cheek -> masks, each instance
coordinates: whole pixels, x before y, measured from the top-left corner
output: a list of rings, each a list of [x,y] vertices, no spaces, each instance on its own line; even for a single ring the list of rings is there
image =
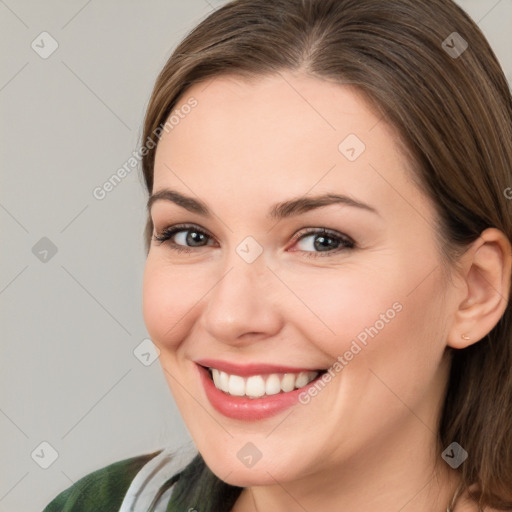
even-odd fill
[[[349,349],[353,340],[357,339],[364,345],[365,340],[370,339],[369,331],[374,334],[376,327],[379,332],[388,329],[389,324],[395,322],[402,309],[400,302],[401,297],[397,286],[390,282],[384,281],[374,268],[357,268],[348,265],[342,268],[321,269],[317,272],[305,271],[299,273],[283,275],[283,280],[293,292],[284,302],[287,313],[282,312],[296,325],[302,325],[303,339],[311,341],[334,359]]]
[[[445,346],[444,338],[446,326],[446,315],[440,297],[442,282],[440,275],[434,273],[411,293],[411,287],[390,286],[379,288],[380,291],[368,296],[370,300],[367,311],[359,314],[358,322],[365,322],[359,325],[350,322],[351,328],[357,331],[356,335],[343,341],[344,345],[354,342],[362,348],[344,370],[346,378],[347,394],[369,403],[373,403],[373,413],[368,409],[367,422],[389,416],[388,421],[393,419],[392,409],[398,414],[404,412],[404,403],[416,410],[435,386],[433,382],[438,373]],[[358,314],[354,307],[354,317]]]
[[[191,329],[191,320],[194,314],[194,308],[205,292],[201,293],[200,279],[191,280],[188,272],[184,272],[179,266],[166,264],[154,258],[148,257],[143,278],[143,315],[146,327],[151,338],[161,351],[176,350],[179,344]]]
[[[342,269],[332,269],[332,273],[323,268],[320,272],[283,275],[283,279],[295,293],[285,301],[288,319],[294,318],[295,325],[301,325],[304,339],[309,340],[334,360],[347,353],[347,360],[359,360],[358,364],[350,363],[354,370],[359,366],[384,367],[391,373],[395,370],[413,376],[415,369],[433,372],[443,352],[443,333],[446,326],[446,317],[440,297],[443,287],[441,274],[437,270],[422,282],[420,278],[424,273],[416,261],[405,261],[399,264],[393,260],[385,270],[374,265],[353,267],[347,266]]]

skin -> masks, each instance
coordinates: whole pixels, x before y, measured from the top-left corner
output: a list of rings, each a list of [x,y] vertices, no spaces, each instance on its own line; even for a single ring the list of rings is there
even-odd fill
[[[192,223],[211,237],[188,253],[176,253],[169,243],[152,242],[144,272],[143,313],[149,334],[160,351],[160,363],[178,407],[196,445],[213,472],[228,483],[246,488],[233,508],[234,512],[341,510],[348,512],[367,510],[412,512],[445,511],[460,478],[441,458],[435,435],[450,365],[450,347],[458,349],[480,340],[498,321],[508,301],[511,262],[510,245],[501,232],[490,228],[468,249],[451,281],[442,276],[440,251],[435,241],[436,219],[432,203],[412,182],[409,162],[401,152],[393,129],[377,116],[356,90],[302,74],[288,72],[250,81],[227,75],[190,87],[177,104],[178,110],[192,95],[199,104],[160,140],[156,151],[154,193],[166,187],[203,200],[215,214],[210,220],[165,200],[155,201],[151,210],[156,235],[175,223]],[[210,405],[198,378],[193,360],[212,357],[241,364],[253,362],[325,369],[348,350],[358,333],[371,326],[397,301],[403,307],[307,406],[299,404],[271,418],[250,422],[225,418]],[[373,206],[378,214],[345,205],[331,205],[276,222],[265,218],[272,205],[295,196],[342,193]],[[330,249],[331,256],[314,248],[314,234],[295,242],[292,236],[305,228],[327,228],[354,239],[356,248]],[[257,240],[264,252],[252,263],[245,262],[234,250],[247,235]],[[356,134],[367,147],[352,163],[337,148],[348,134]],[[236,454],[249,441],[263,454],[253,468],[246,468]],[[458,506],[457,511],[478,509],[468,501]],[[174,242],[184,246],[186,231],[173,237]],[[460,338],[470,332],[471,341]]]

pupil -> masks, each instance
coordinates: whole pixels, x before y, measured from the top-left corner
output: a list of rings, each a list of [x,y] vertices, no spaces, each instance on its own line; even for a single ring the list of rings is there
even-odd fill
[[[321,250],[326,248],[328,249],[329,248],[329,244],[326,245],[319,245],[325,242],[327,240],[333,240],[328,237],[324,236],[317,236],[316,240],[320,242],[320,244],[317,244],[315,241],[315,248]],[[335,241],[334,243],[334,245],[336,245]],[[332,246],[333,244],[330,244]]]
[[[195,245],[193,244],[198,241],[200,242],[201,240],[204,236],[203,234],[191,231],[190,231],[188,236],[187,239],[187,243],[191,245]],[[192,242],[192,244],[189,243]]]

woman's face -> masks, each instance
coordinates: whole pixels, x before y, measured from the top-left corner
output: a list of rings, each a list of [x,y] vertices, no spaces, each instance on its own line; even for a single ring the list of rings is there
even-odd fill
[[[168,190],[189,198],[189,209],[163,197],[152,202],[151,214],[157,237],[174,224],[189,224],[162,243],[152,240],[144,275],[143,312],[149,334],[160,351],[160,361],[171,390],[192,437],[210,468],[227,482],[242,486],[291,481],[314,476],[338,475],[347,467],[346,479],[360,467],[387,465],[395,478],[437,455],[432,452],[449,364],[445,356],[446,337],[453,314],[453,287],[444,280],[435,235],[436,222],[432,204],[414,184],[392,128],[374,114],[356,90],[299,74],[285,73],[248,82],[225,75],[189,88],[178,102],[172,127],[160,139],[156,154],[153,194]],[[282,207],[276,206],[302,198],[307,201],[326,195],[343,197],[338,203],[328,200]],[[216,381],[228,391],[217,390],[206,367],[215,367]],[[210,214],[192,207],[198,200]],[[309,383],[317,370],[329,370]]]

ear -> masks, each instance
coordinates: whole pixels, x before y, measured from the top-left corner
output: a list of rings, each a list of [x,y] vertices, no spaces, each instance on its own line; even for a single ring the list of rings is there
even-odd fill
[[[448,334],[447,345],[456,349],[462,349],[477,342],[487,335],[499,321],[506,309],[510,293],[512,265],[512,251],[510,242],[504,233],[495,228],[488,228],[482,232],[480,236],[461,258],[463,285],[461,292],[457,297],[459,304],[454,317],[453,323]]]

